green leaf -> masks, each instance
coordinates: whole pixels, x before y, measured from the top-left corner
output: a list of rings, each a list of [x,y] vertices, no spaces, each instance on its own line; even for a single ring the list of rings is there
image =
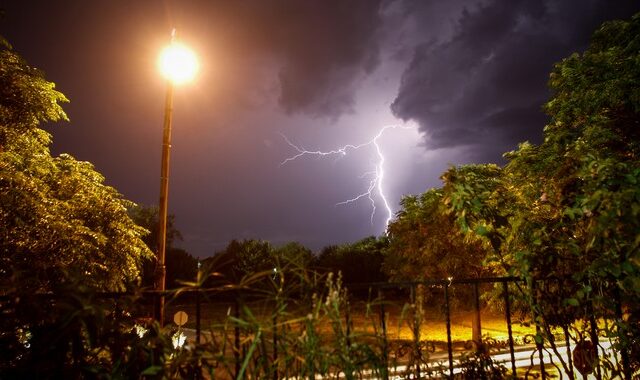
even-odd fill
[[[538,344],[543,344],[543,338],[540,334],[536,334],[534,337],[535,342]]]
[[[626,261],[621,264],[622,268],[622,270],[628,274],[633,274],[635,271],[633,265],[628,261]]]
[[[475,229],[475,233],[481,236],[486,236],[488,232],[488,230],[485,225],[478,225]]]
[[[162,366],[155,365],[147,368],[140,374],[143,375],[149,375],[151,376],[156,375],[162,372],[163,368]]]
[[[575,298],[569,298],[564,301],[569,305],[576,307],[580,305],[579,301]]]

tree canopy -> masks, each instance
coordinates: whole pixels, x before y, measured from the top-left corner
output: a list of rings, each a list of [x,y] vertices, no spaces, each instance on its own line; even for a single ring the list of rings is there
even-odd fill
[[[179,230],[174,226],[175,215],[168,215],[166,235],[167,234],[165,259],[166,271],[166,288],[171,289],[180,287],[184,282],[196,280],[198,267],[198,260],[185,250],[175,246],[176,241],[182,240],[182,236]],[[151,251],[156,251],[158,247],[158,217],[159,219],[158,207],[152,207],[135,205],[129,209],[129,214],[135,223],[149,231],[147,235],[143,237],[143,241]],[[154,286],[155,274],[156,274],[157,256],[154,255],[143,260],[141,286],[148,287]]]
[[[374,236],[370,236],[354,243],[325,247],[320,253],[317,259],[316,266],[319,271],[326,272],[341,273],[343,281],[347,285],[356,283],[377,282],[386,281],[387,277],[382,270],[382,266],[388,244],[388,240],[384,237],[378,238]]]
[[[466,175],[459,177],[457,168],[444,174],[445,186],[453,189],[446,203],[463,230],[486,241],[492,247],[491,256],[510,273],[525,278],[529,286],[525,295],[536,316],[536,322],[551,334],[549,327],[597,317],[617,319],[608,332],[616,341],[619,349],[638,354],[640,288],[640,59],[640,14],[627,21],[606,22],[593,36],[590,46],[582,54],[576,53],[556,64],[548,82],[554,96],[544,107],[550,118],[541,145],[522,143],[517,150],[505,154],[507,165],[479,182]],[[541,279],[554,281],[555,286],[539,289],[535,285]]]
[[[478,277],[491,272],[482,262],[487,255],[487,247],[478,239],[470,238],[463,233],[455,222],[455,218],[449,213],[444,205],[442,189],[432,189],[419,196],[407,196],[402,199],[402,208],[388,228],[388,234],[389,246],[386,251],[384,262],[384,269],[391,279],[396,280],[413,281],[425,279],[438,279],[450,277]]]
[[[127,210],[132,204],[113,188],[104,184],[104,177],[89,163],[76,160],[68,154],[52,157],[49,150],[52,136],[40,127],[42,123],[68,120],[60,104],[67,102],[66,97],[55,89],[54,83],[47,81],[42,72],[30,66],[3,39],[0,45],[0,280],[2,285],[19,284],[24,289],[46,290],[68,280],[71,276],[91,287],[111,290],[122,289],[138,280],[141,259],[151,254],[141,238],[147,232],[135,224],[127,214]]]
[[[496,172],[491,180],[496,186],[484,186],[481,191],[470,191],[463,185],[456,185],[448,204],[463,228],[489,239],[498,254],[511,255],[508,264],[512,273],[527,276],[573,276],[577,279],[617,284],[622,290],[638,295],[640,290],[640,259],[639,255],[640,235],[640,160],[640,86],[640,16],[635,16],[630,22],[617,21],[604,24],[594,35],[592,43],[583,54],[574,54],[556,65],[548,82],[554,94],[545,107],[551,119],[544,131],[544,142],[538,146],[523,142],[516,151],[505,154],[509,161],[501,172]],[[452,179],[445,173],[445,180]]]

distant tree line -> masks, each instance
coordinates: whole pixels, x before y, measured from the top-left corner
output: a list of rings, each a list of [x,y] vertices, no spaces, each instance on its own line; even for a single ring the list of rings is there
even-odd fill
[[[322,249],[318,254],[314,254],[311,250],[296,242],[292,242],[279,246],[273,246],[270,242],[254,239],[232,240],[225,249],[204,260],[202,263],[228,280],[238,282],[241,278],[260,272],[276,271],[280,268],[287,267],[322,273],[341,273],[344,283],[348,284],[386,281],[387,278],[382,271],[382,264],[384,256],[384,250],[387,245],[386,239],[372,236],[351,244],[328,246]]]

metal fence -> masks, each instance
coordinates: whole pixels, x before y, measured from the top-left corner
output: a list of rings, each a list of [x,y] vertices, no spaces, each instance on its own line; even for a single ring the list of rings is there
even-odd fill
[[[378,352],[380,361],[390,371],[369,375],[378,378],[452,378],[463,377],[470,358],[483,358],[489,360],[478,364],[501,367],[505,375],[515,378],[538,377],[544,379],[555,377],[574,379],[581,374],[599,379],[608,378],[632,379],[628,351],[616,352],[612,341],[605,337],[600,323],[623,318],[622,307],[619,302],[610,315],[592,315],[581,331],[589,333],[586,337],[573,332],[570,324],[557,328],[550,334],[538,325],[530,324],[529,332],[514,333],[514,296],[525,283],[520,279],[512,277],[497,277],[474,279],[451,279],[396,283],[349,284],[343,301],[345,306],[339,311],[339,317],[345,329],[344,344],[350,346],[360,337],[366,336]],[[295,312],[304,313],[303,300],[290,310],[272,311],[283,305],[272,298],[265,301],[254,289],[182,289],[179,294],[168,294],[168,317],[178,310],[186,309],[194,321],[189,324],[193,344],[200,345],[218,327],[224,324],[228,330],[236,377],[240,373],[242,365],[253,352],[249,349],[246,337],[256,331],[248,331],[239,321],[246,317],[245,311],[256,308],[268,327],[267,350],[260,351],[261,359],[276,364],[287,347],[280,344],[286,339],[285,319],[298,320]],[[488,309],[491,314],[491,323],[495,324],[498,313],[503,319],[504,334],[498,337],[487,334],[496,327],[483,328],[483,317]],[[469,338],[454,337],[453,324],[458,328],[471,325]],[[534,321],[536,314],[516,306],[518,319]],[[552,279],[528,284],[541,290],[554,286]],[[445,331],[445,340],[430,338],[428,333],[436,329]],[[215,310],[226,310],[222,319],[213,322],[210,314]],[[282,373],[276,368],[273,372],[273,378],[286,377],[290,372]],[[145,297],[158,297],[159,293],[149,292]],[[234,322],[225,324],[224,318],[231,318]],[[290,295],[284,301],[296,299]]]
[[[224,364],[226,373],[215,378],[312,378],[323,375],[338,378],[477,378],[491,371],[506,378],[559,378],[633,379],[630,353],[616,348],[617,341],[605,335],[613,330],[609,324],[624,320],[624,306],[617,297],[614,309],[607,313],[590,312],[578,329],[571,318],[552,329],[535,322],[540,316],[523,302],[523,293],[543,297],[565,286],[560,279],[528,282],[512,277],[469,279],[454,279],[393,283],[346,284],[314,282],[315,287],[304,286],[281,288],[277,278],[268,277],[249,286],[188,287],[165,292],[145,291],[136,294],[110,293],[94,294],[92,299],[102,300],[117,313],[130,313],[142,325],[153,322],[154,308],[161,296],[166,298],[166,328],[186,334],[189,350],[217,351],[216,362]],[[5,324],[11,317],[20,322],[19,314],[11,315],[15,304],[52,302],[56,295],[42,294],[30,298],[0,297]],[[178,311],[187,312],[189,321],[182,315],[176,326],[171,319]],[[311,366],[310,362],[319,358],[322,349],[327,363]]]

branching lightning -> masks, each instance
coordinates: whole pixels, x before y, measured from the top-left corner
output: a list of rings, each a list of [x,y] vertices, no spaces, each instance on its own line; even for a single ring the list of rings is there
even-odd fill
[[[359,145],[348,144],[333,150],[325,151],[315,151],[307,150],[291,142],[285,135],[281,135],[288,145],[297,151],[297,154],[287,158],[281,162],[281,166],[305,156],[315,156],[324,157],[338,155],[346,156],[349,152],[372,146],[375,147],[375,151],[378,159],[374,170],[364,173],[360,178],[371,177],[368,187],[364,192],[350,199],[336,203],[336,205],[346,205],[357,201],[364,198],[368,199],[372,208],[370,219],[372,225],[377,209],[374,194],[375,192],[379,196],[387,213],[387,217],[385,221],[385,230],[393,217],[393,213],[383,188],[383,182],[385,175],[384,167],[385,157],[378,141],[387,130],[399,128],[408,129],[409,127],[395,125],[391,125],[382,127],[375,136],[370,140]]]

